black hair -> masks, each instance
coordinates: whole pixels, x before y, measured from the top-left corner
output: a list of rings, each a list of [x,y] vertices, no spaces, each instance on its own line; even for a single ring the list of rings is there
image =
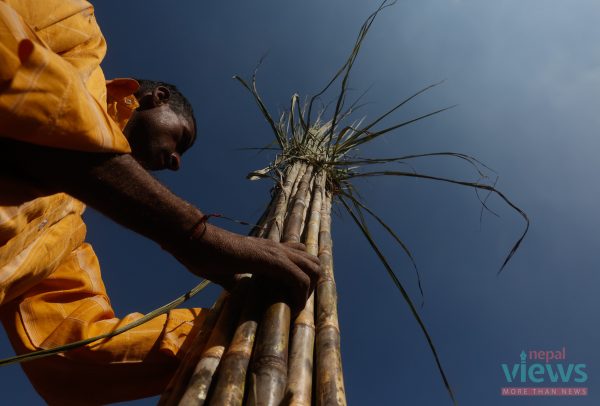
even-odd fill
[[[134,78],[139,83],[140,87],[135,93],[136,97],[144,93],[154,91],[155,88],[161,86],[167,88],[170,93],[168,104],[173,111],[177,114],[179,114],[188,119],[193,123],[194,129],[193,139],[196,140],[197,126],[196,121],[192,106],[188,100],[179,90],[176,86],[165,82],[142,79]]]

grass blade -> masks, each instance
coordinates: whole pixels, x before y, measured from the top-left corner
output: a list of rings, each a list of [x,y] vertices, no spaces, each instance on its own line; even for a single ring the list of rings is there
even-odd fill
[[[204,280],[195,287],[183,295],[161,307],[152,311],[131,323],[116,329],[111,332],[53,348],[49,349],[41,350],[9,358],[0,360],[0,366],[2,366],[34,360],[81,347],[103,339],[108,339],[139,326],[177,307],[204,289],[211,281]]]
[[[419,290],[422,298],[421,307],[423,307],[424,303],[424,294],[420,274],[414,257],[407,246],[400,238],[393,229],[389,226],[375,213],[363,203],[350,194],[344,192],[343,195],[350,199],[355,206],[358,206],[356,211],[360,211],[364,210],[376,220],[400,246],[411,262],[416,275]],[[363,223],[365,223],[363,219]]]
[[[343,197],[339,196],[339,199],[342,203],[369,243],[384,266],[395,285],[408,305],[412,314],[425,336],[436,363],[439,372],[441,376],[447,391],[453,402],[456,404],[456,400],[452,389],[442,366],[438,353],[431,337],[413,302],[405,289],[393,271],[387,260],[373,239],[366,225],[362,223],[344,199]]]
[[[246,83],[244,79],[237,75],[234,75],[233,78],[241,83],[253,96],[261,111],[263,116],[270,126],[277,140],[280,147],[284,148],[286,141],[286,139],[283,134],[281,134],[276,125],[274,121],[263,102],[258,92],[256,85],[255,79],[256,75],[256,70],[253,75],[252,83],[252,87]]]
[[[365,136],[359,137],[355,137],[354,139],[350,139],[341,146],[340,148],[342,152],[348,151],[357,147],[358,146],[371,141],[389,132],[424,119],[443,112],[456,107],[456,105],[452,106],[441,109],[435,111],[398,124],[376,132],[367,132]],[[364,134],[364,132],[357,130],[357,135]]]
[[[469,182],[415,173],[395,171],[381,171],[377,172],[356,173],[352,175],[353,178],[379,176],[402,176],[433,180],[465,186],[471,187],[482,190],[486,190],[496,194],[507,204],[518,213],[519,213],[526,223],[525,229],[514,245],[505,259],[502,265],[497,273],[500,274],[518,249],[529,229],[530,223],[529,219],[525,212],[513,203],[501,192],[493,186],[488,185],[475,182]]]

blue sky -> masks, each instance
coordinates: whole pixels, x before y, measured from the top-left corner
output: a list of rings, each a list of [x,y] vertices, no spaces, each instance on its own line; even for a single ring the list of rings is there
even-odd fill
[[[600,37],[600,2],[589,0],[527,0],[401,1],[380,15],[366,41],[350,83],[356,94],[372,85],[365,99],[369,103],[359,116],[374,117],[423,86],[446,80],[386,121],[390,124],[452,104],[458,107],[394,133],[363,149],[363,155],[385,156],[453,150],[475,156],[499,173],[498,187],[531,216],[531,232],[502,275],[495,274],[524,225],[520,217],[493,196],[488,203],[501,217],[485,214],[479,223],[480,206],[473,190],[422,180],[398,178],[356,182],[370,205],[399,233],[414,255],[421,272],[426,301],[420,312],[433,338],[460,405],[590,405],[599,403],[600,330],[594,326],[600,304],[597,288],[600,284],[598,249],[600,218],[597,214],[599,161]],[[361,23],[377,3],[354,0],[262,2],[106,2],[96,4],[96,13],[110,48],[103,66],[107,77],[133,76],[174,82],[188,95],[198,116],[199,136],[195,148],[184,157],[182,170],[175,174],[157,174],[172,190],[204,210],[250,221],[257,218],[268,199],[269,183],[244,180],[247,172],[264,167],[272,157],[238,149],[266,145],[272,138],[249,94],[230,77],[234,74],[249,75],[262,55],[269,53],[259,72],[259,85],[271,111],[286,107],[291,93],[312,94],[322,87],[348,54]],[[379,262],[348,217],[340,214],[333,219],[335,260],[347,395],[350,404],[380,404],[443,405],[450,404],[424,337]],[[88,238],[98,254],[108,290],[118,315],[150,311],[193,286],[197,280],[154,244],[88,210]],[[520,350],[549,350],[567,348],[567,362],[587,364],[589,396],[585,398],[541,399],[502,398],[498,392],[506,384],[500,364],[517,363]],[[0,387],[7,404],[42,404],[17,366],[0,369]],[[410,293],[418,302],[418,290],[410,262],[374,224],[375,236]],[[475,181],[474,174],[462,162],[439,158],[413,163],[420,172]],[[192,305],[209,307],[219,290],[213,287]],[[244,233],[248,230],[215,219],[216,224]],[[2,354],[13,354],[5,338],[1,337]],[[155,404],[155,398],[134,403]]]

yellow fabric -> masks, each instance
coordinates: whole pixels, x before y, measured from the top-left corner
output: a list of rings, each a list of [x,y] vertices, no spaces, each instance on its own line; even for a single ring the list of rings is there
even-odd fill
[[[67,352],[60,355],[22,364],[33,385],[48,403],[64,405],[104,404],[155,395],[163,391],[177,367],[178,354],[194,325],[200,326],[206,315],[199,309],[175,309],[140,326],[98,344]],[[51,274],[26,292],[18,299],[4,306],[2,320],[15,349],[19,353],[54,347],[105,333],[139,319],[143,314],[133,313],[121,319],[116,318],[102,281],[98,261],[90,245],[85,243],[68,253]]]
[[[0,77],[3,81],[0,102],[0,135],[46,146],[88,151],[130,152],[129,144],[116,123],[110,118],[106,110],[106,87],[103,74],[99,65],[106,52],[105,41],[95,21],[92,7],[88,2],[78,0],[62,1],[6,0],[0,4],[0,44]]]
[[[120,128],[124,128],[135,109],[139,108],[139,104],[133,93],[139,88],[139,84],[135,80],[127,78],[117,78],[106,82],[107,94],[107,110],[112,119],[118,124]]]
[[[132,79],[122,79],[106,82],[99,65],[106,51],[105,41],[95,21],[91,4],[78,0],[0,0],[0,136],[46,146],[85,151],[130,152],[129,146],[121,130],[138,105],[133,93],[139,85]],[[136,313],[117,319],[111,307],[102,280],[98,261],[90,245],[84,243],[86,228],[81,216],[85,207],[82,203],[63,193],[42,197],[33,189],[0,174],[0,316],[15,349],[19,353],[57,346],[103,333],[142,317]],[[107,403],[153,395],[161,392],[177,366],[178,356],[192,328],[200,325],[205,315],[198,309],[178,309],[121,335],[89,347],[23,364],[23,368],[40,394],[51,404],[74,404]]]

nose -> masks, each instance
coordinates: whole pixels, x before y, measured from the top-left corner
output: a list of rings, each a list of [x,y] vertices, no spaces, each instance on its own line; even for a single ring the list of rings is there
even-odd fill
[[[181,158],[177,152],[174,152],[170,154],[168,163],[168,167],[170,170],[177,171],[180,167]]]

